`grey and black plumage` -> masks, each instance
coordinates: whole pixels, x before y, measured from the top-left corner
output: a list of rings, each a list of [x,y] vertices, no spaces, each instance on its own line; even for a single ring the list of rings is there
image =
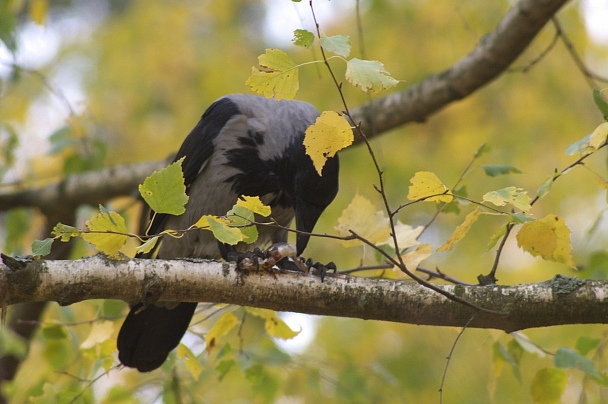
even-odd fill
[[[313,123],[319,114],[313,106],[304,102],[271,100],[257,96],[234,94],[215,101],[206,111],[199,122],[186,138],[176,156],[175,161],[185,156],[182,166],[189,200],[182,216],[156,215],[151,226],[151,235],[166,229],[186,229],[205,214],[223,215],[234,206],[239,195],[260,196],[263,202],[272,208],[272,218],[282,226],[288,226],[295,217],[297,231],[311,232],[321,214],[334,198],[338,190],[338,175],[339,165],[337,156],[327,160],[320,177],[313,166],[312,161],[305,153],[303,142],[305,129]],[[197,304],[189,302],[163,302],[145,307],[141,303],[132,307],[119,333],[118,340],[119,359],[125,366],[134,367],[143,372],[154,370],[163,364],[168,355],[179,343],[186,331]],[[163,259],[190,257],[217,259],[224,258],[231,250],[246,251],[258,247],[262,248],[274,243],[287,241],[287,231],[274,227],[260,226],[258,240],[252,245],[227,246],[217,242],[211,232],[202,230],[190,232],[178,239],[166,237],[160,246],[157,257]],[[297,254],[301,254],[308,244],[309,236],[298,233],[296,237]]]

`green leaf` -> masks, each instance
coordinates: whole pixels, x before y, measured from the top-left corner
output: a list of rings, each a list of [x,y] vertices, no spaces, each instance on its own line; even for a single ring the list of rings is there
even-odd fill
[[[506,174],[513,173],[517,174],[522,173],[520,170],[513,166],[507,165],[481,165],[482,168],[487,176],[493,177]]]
[[[65,326],[57,324],[51,325],[46,325],[42,327],[42,335],[47,339],[62,339],[67,338],[68,334],[67,330],[66,330]]]
[[[593,94],[593,98],[596,105],[602,114],[604,118],[604,119],[608,119],[608,102],[605,101],[602,96],[601,92],[596,88],[594,88],[592,94]]]
[[[512,186],[487,193],[482,197],[484,201],[490,202],[497,206],[503,206],[510,204],[516,208],[525,211],[529,210],[531,207],[530,203],[531,199],[523,189]]]
[[[233,359],[226,359],[228,360],[223,360],[219,362],[215,369],[219,374],[218,379],[221,382],[223,379],[236,364],[236,361]]]
[[[299,88],[298,75],[298,67],[294,61],[284,52],[278,49],[266,49],[266,53],[258,57],[259,67],[252,67],[252,73],[245,83],[250,87],[252,91],[270,98],[274,97],[278,100],[285,99],[289,100],[294,98]]]
[[[493,360],[495,363],[495,367],[497,361],[501,361],[509,364],[511,367],[514,375],[518,381],[521,381],[521,374],[518,362],[507,349],[501,343],[497,341],[492,345]]]
[[[145,254],[150,252],[156,245],[160,237],[161,236],[156,236],[149,239],[145,242],[136,248],[136,252],[140,254]]]
[[[237,228],[244,237],[243,241],[250,244],[256,241],[258,237],[258,231],[256,226],[251,224],[255,219],[254,212],[237,203],[227,214],[227,218],[231,221],[231,226],[237,226]]]
[[[313,33],[307,30],[303,29],[295,29],[294,34],[293,41],[295,45],[304,47],[308,48],[313,44],[315,37]]]
[[[230,227],[231,222],[228,220],[222,220],[220,217],[204,216],[202,217],[205,218],[208,225],[213,233],[215,238],[219,241],[231,245],[235,245],[239,242],[244,240],[245,237],[241,229],[232,227]],[[201,223],[200,219],[198,223]]]
[[[385,70],[384,66],[381,62],[373,60],[362,60],[357,58],[353,58],[347,62],[347,67],[345,75],[348,82],[366,92],[371,90],[374,93],[391,88],[397,85],[399,81],[391,77],[389,72]]]
[[[146,202],[156,213],[164,213],[174,215],[182,215],[185,211],[185,205],[188,201],[181,165],[185,157],[177,161],[146,178],[143,184],[139,186],[139,191]]]
[[[516,224],[521,224],[533,221],[537,219],[535,219],[524,212],[516,212],[518,213],[514,213],[510,214],[511,217]]]
[[[0,355],[3,356],[11,355],[20,358],[24,358],[27,354],[28,350],[28,346],[24,338],[18,334],[10,328],[6,326],[2,326],[0,329]]]
[[[557,350],[554,356],[554,363],[557,368],[570,368],[580,370],[586,373],[597,381],[606,381],[606,376],[597,371],[593,362],[589,359],[577,353],[570,348],[562,347]]]
[[[559,403],[566,388],[568,376],[562,369],[548,368],[543,368],[536,373],[532,380],[530,388],[530,394],[534,402],[540,404],[546,404]]]
[[[32,254],[35,256],[45,256],[49,254],[50,254],[52,245],[54,240],[53,238],[47,238],[43,240],[35,240],[32,244]]]
[[[484,154],[488,153],[491,151],[491,147],[486,144],[483,144],[479,149],[478,148],[474,154],[474,158],[478,158]]]
[[[589,146],[589,141],[591,137],[591,134],[588,135],[581,139],[573,143],[568,146],[565,152],[566,155],[583,154],[591,152],[593,149]]]
[[[594,349],[600,344],[601,340],[600,338],[595,338],[582,336],[577,339],[575,344],[576,350],[582,355],[587,355],[590,351]]]
[[[537,193],[538,198],[542,198],[547,195],[550,191],[553,185],[554,181],[554,177],[552,177],[547,180],[538,188]]]
[[[81,232],[78,228],[60,223],[56,224],[51,233],[51,234],[57,237],[61,237],[61,242],[65,242],[69,241],[72,237],[76,237],[80,235]]]
[[[489,239],[487,248],[488,250],[492,249],[501,238],[505,235],[508,224],[511,221],[508,221],[503,224]]]
[[[351,51],[351,47],[349,37],[345,35],[335,35],[333,36],[322,36],[320,42],[321,46],[326,50],[330,52],[334,53],[339,56],[348,57]]]

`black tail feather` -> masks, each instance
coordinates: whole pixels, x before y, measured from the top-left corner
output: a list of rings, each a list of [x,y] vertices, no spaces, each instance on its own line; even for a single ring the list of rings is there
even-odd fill
[[[145,307],[140,303],[132,307],[120,330],[117,341],[119,354],[118,356],[123,365],[136,368],[141,372],[151,371],[161,366],[167,358],[168,354],[177,346],[187,329],[194,313],[197,303],[180,303],[171,308],[155,305]]]

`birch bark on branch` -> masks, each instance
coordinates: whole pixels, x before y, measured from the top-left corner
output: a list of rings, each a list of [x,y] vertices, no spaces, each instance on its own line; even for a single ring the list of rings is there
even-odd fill
[[[8,305],[28,301],[56,301],[63,305],[94,298],[119,299],[131,302],[184,301],[226,303],[266,308],[273,310],[439,326],[464,326],[476,312],[472,309],[449,300],[434,291],[412,282],[360,278],[343,275],[328,276],[323,283],[317,276],[291,273],[277,274],[276,278],[265,272],[246,274],[237,273],[233,264],[202,260],[144,260],[140,259],[112,260],[99,256],[75,260],[38,260],[24,264],[22,268],[0,267],[0,278],[3,284],[1,299]],[[508,332],[529,328],[555,325],[593,323],[608,323],[608,281],[583,281],[575,278],[557,277],[547,282],[514,286],[472,286],[438,285],[444,289],[481,307],[504,312],[505,317],[478,312],[468,327],[501,329]]]

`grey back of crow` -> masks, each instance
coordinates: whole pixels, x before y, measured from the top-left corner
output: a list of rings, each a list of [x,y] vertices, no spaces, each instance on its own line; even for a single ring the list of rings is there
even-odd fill
[[[215,101],[206,111],[199,122],[186,138],[176,156],[175,161],[185,157],[182,167],[189,199],[185,213],[179,216],[156,214],[150,227],[150,234],[156,234],[165,229],[185,230],[205,214],[223,215],[232,208],[239,196],[259,196],[272,210],[272,217],[280,226],[288,227],[295,216],[297,230],[310,233],[321,214],[334,198],[338,190],[338,175],[339,165],[337,156],[328,160],[320,177],[303,147],[304,132],[315,120],[319,114],[313,106],[305,102],[269,100],[263,97],[239,94],[233,94]],[[118,340],[119,359],[125,366],[134,367],[143,372],[154,370],[163,364],[170,351],[176,347],[185,333],[197,304],[189,302],[163,302],[145,307],[141,303],[132,307],[119,333]],[[277,227],[259,226],[259,238],[255,243],[230,246],[217,242],[209,230],[190,231],[181,238],[165,237],[158,251],[158,258],[165,259],[191,257],[216,259],[225,258],[229,251],[246,251],[258,247],[263,248],[273,243],[287,241],[287,231]],[[296,237],[297,251],[300,255],[308,244],[309,236],[299,233]]]

